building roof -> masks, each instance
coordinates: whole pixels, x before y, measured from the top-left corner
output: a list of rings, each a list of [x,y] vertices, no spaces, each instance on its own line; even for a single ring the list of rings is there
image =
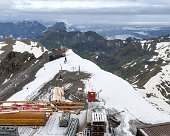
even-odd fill
[[[138,131],[140,132],[140,136],[142,133],[142,136],[170,136],[170,123],[163,123],[161,124],[151,125],[145,126],[138,128]]]
[[[106,115],[104,111],[96,111],[98,112],[93,112],[92,115],[92,122],[105,122],[106,120]]]
[[[103,107],[103,103],[99,102],[91,102],[89,103],[88,103],[87,118],[87,122],[106,122],[107,121],[107,117],[105,109]]]

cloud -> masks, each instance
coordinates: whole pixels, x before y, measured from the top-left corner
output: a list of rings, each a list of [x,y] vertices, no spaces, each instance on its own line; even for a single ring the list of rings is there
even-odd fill
[[[102,21],[105,22],[112,22],[116,20],[118,22],[125,21],[123,22],[134,21],[138,22],[143,21],[159,21],[160,19],[165,22],[170,21],[166,18],[170,18],[170,0],[8,0],[6,1],[0,1],[0,11],[1,19],[28,19],[26,18],[33,19],[37,19],[42,20],[49,19],[47,20],[67,19],[73,22],[89,22],[87,21],[96,22]],[[101,17],[106,20],[100,20]]]
[[[0,4],[0,11],[4,11],[12,9],[11,8],[13,4],[14,6],[14,4],[13,0],[8,0],[6,1],[1,1]]]
[[[15,0],[11,9],[11,10],[21,12],[48,12],[54,12],[61,13],[74,14],[78,13],[85,14],[89,13],[94,14],[144,14],[169,14],[170,12],[170,2],[167,2],[167,0]]]
[[[82,12],[80,13],[89,12],[95,13],[99,12],[112,13],[121,13],[119,14],[126,13],[124,14],[130,13],[130,14],[134,13],[143,14],[144,11],[145,15],[148,11],[148,14],[156,13],[160,14],[161,13],[165,14],[169,14],[170,5],[170,1],[166,0],[10,0],[6,1],[1,1],[0,4],[0,11],[9,10],[16,12],[60,12],[60,11],[64,13],[69,12],[71,13],[76,12]]]
[[[100,0],[65,0],[59,0],[55,1],[53,0],[49,1],[41,0],[26,0],[20,1],[22,0],[19,0],[15,1],[15,8],[19,10],[30,10],[30,9],[35,11],[36,10],[54,11],[64,9],[62,10],[73,9],[80,9],[78,10],[85,9],[93,9],[110,8],[119,8],[130,7],[134,7],[147,6],[143,3],[142,3],[130,0],[123,0],[119,1],[113,0],[115,1],[107,0],[104,1]]]

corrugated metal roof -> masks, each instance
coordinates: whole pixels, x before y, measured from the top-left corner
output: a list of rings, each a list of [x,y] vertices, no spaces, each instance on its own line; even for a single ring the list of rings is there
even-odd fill
[[[136,135],[138,136],[138,135],[141,136],[170,136],[170,123],[166,123],[162,124],[158,124],[154,125],[143,126],[139,128],[138,127],[138,131],[140,131],[140,135],[138,134]]]
[[[92,112],[92,122],[105,122],[107,119],[105,109],[102,109],[98,110],[94,111],[96,112]]]

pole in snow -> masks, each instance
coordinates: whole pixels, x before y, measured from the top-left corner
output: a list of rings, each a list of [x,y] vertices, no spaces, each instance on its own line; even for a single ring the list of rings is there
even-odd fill
[[[79,72],[80,75],[80,65],[78,70]]]

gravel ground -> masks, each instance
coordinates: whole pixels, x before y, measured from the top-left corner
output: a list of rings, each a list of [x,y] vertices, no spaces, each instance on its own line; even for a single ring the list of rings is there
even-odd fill
[[[49,95],[51,92],[51,88],[59,86],[59,87],[63,87],[65,88],[64,93],[65,91],[65,98],[74,101],[83,101],[83,94],[78,91],[78,88],[83,88],[84,90],[85,85],[82,80],[86,79],[90,77],[90,74],[81,72],[80,73],[78,72],[60,71],[51,81],[44,85],[44,86],[33,99],[36,100],[43,98],[48,99]]]

